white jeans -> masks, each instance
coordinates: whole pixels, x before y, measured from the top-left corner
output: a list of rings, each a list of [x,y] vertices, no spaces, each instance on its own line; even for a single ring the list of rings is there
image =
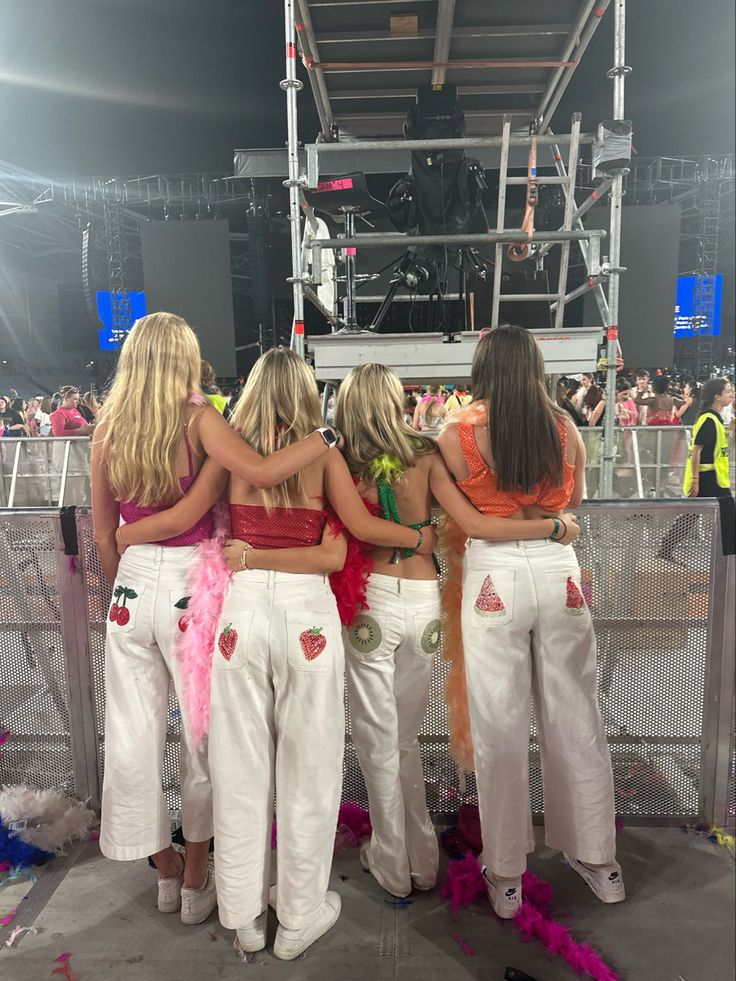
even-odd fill
[[[608,864],[615,858],[615,818],[611,762],[596,698],[596,643],[590,613],[581,594],[579,565],[572,547],[545,541],[494,543],[471,540],[466,553],[463,580],[462,625],[472,733],[485,864],[498,876],[518,877],[526,868],[526,854],[534,850],[529,794],[528,756],[531,694],[534,698],[542,763],[547,844],[587,863]]]
[[[214,789],[216,869],[220,922],[228,929],[244,928],[267,907],[270,880],[271,832],[275,789],[278,845],[277,916],[283,927],[296,930],[306,925],[324,901],[330,875],[341,790],[344,737],[344,659],[340,625],[334,597],[324,576],[254,571],[239,572],[234,578],[221,613],[213,664],[209,747]]]
[[[418,735],[427,707],[434,655],[440,643],[440,603],[438,582],[400,579],[375,573],[369,579],[367,591],[368,611],[358,615],[345,634],[346,666],[353,739],[368,793],[372,826],[370,862],[393,894],[407,896],[413,884],[425,889],[435,886],[439,862],[438,841],[427,807]]]
[[[158,852],[172,843],[168,810],[162,789],[162,772],[166,735],[170,685],[180,697],[182,683],[179,664],[172,654],[183,610],[175,605],[188,594],[188,576],[198,554],[195,546],[175,547],[141,545],[129,547],[121,559],[107,622],[105,673],[106,698],[104,774],[100,844],[104,856],[118,860],[136,860]],[[181,720],[180,771],[183,834],[188,841],[207,841],[213,834],[212,797],[206,746],[193,751],[189,746],[186,701],[179,697]]]

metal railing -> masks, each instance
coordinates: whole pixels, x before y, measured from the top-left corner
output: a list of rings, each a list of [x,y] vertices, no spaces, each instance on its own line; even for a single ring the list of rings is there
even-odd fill
[[[0,507],[21,508],[78,505],[91,504],[89,471],[90,441],[88,437],[60,438],[42,437],[18,439],[0,439]],[[676,426],[617,427],[615,431],[615,455],[613,481],[613,499],[683,498],[682,488],[691,432],[689,427]],[[595,500],[601,498],[602,428],[596,427],[580,429],[587,453],[586,480],[586,499]],[[734,486],[734,453],[731,445],[730,456],[732,469],[731,482]]]
[[[627,427],[617,426],[614,432],[614,457],[612,499],[644,499],[682,498],[685,469],[691,437],[691,428],[683,426],[649,426]],[[580,430],[586,450],[586,475],[585,498],[593,500],[603,497],[601,475],[603,452],[603,427],[589,427]],[[733,436],[730,436],[731,484],[734,487],[734,467]]]
[[[579,509],[582,534],[575,547],[582,571],[582,585],[598,637],[598,694],[612,756],[617,810],[631,823],[678,823],[698,816],[724,827],[733,823],[736,803],[732,778],[734,661],[734,559],[722,555],[719,508],[714,500],[644,501],[633,507],[623,502],[588,503]],[[73,562],[65,552],[70,540],[69,514],[63,525],[58,510],[0,510],[0,641],[3,668],[0,684],[0,722],[11,734],[0,761],[0,783],[24,783],[38,787],[60,787],[98,804],[104,757],[104,646],[110,594],[93,541],[90,509],[78,508],[74,516],[79,554]],[[458,776],[448,751],[447,715],[442,695],[448,664],[436,658],[428,708],[420,736],[429,807],[436,814],[446,813],[460,801]],[[180,716],[172,699],[164,755],[164,786],[171,810],[179,808],[178,759]],[[366,803],[365,787],[347,726],[343,799]],[[534,723],[530,732],[531,801],[535,814],[543,813],[540,752]],[[676,565],[658,556],[667,538],[677,538]],[[469,777],[465,801],[475,801],[474,781]]]
[[[56,437],[0,438],[0,508],[25,508],[90,504],[90,437]]]

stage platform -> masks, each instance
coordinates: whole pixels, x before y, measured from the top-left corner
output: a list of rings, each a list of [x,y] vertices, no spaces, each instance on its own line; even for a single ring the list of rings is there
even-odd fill
[[[381,363],[393,369],[405,384],[460,383],[469,381],[472,362],[480,332],[432,333],[379,334],[367,331],[308,336],[309,351],[314,355],[316,381],[333,383],[341,381],[354,366],[366,363]],[[563,374],[595,370],[602,338],[601,328],[580,328],[559,330],[532,330],[544,356],[546,373]]]

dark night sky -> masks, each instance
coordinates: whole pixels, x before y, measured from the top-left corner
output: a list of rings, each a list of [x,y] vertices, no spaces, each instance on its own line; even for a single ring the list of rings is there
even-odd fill
[[[52,177],[232,170],[232,148],[283,145],[285,129],[285,100],[277,84],[284,75],[282,9],[279,0],[3,0],[0,10],[0,159]],[[627,113],[634,122],[636,148],[641,156],[725,153],[734,151],[734,12],[732,0],[629,0],[626,61],[635,69],[627,82]],[[611,84],[604,75],[612,62],[613,8],[611,4],[553,122],[557,131],[568,130],[569,114],[580,109],[587,129],[611,114]],[[300,98],[301,139],[312,140],[317,126],[307,88]]]

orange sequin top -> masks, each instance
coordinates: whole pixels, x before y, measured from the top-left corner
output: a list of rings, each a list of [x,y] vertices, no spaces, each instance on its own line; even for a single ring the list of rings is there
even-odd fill
[[[457,422],[457,431],[461,450],[469,470],[469,476],[463,480],[457,481],[457,485],[476,508],[483,514],[507,517],[524,507],[535,505],[551,512],[563,511],[571,499],[574,484],[575,466],[566,461],[567,428],[563,420],[558,420],[557,425],[560,435],[563,457],[563,482],[561,486],[552,486],[546,480],[537,484],[530,493],[511,491],[498,491],[495,474],[482,457],[475,438],[475,426],[470,423]]]

